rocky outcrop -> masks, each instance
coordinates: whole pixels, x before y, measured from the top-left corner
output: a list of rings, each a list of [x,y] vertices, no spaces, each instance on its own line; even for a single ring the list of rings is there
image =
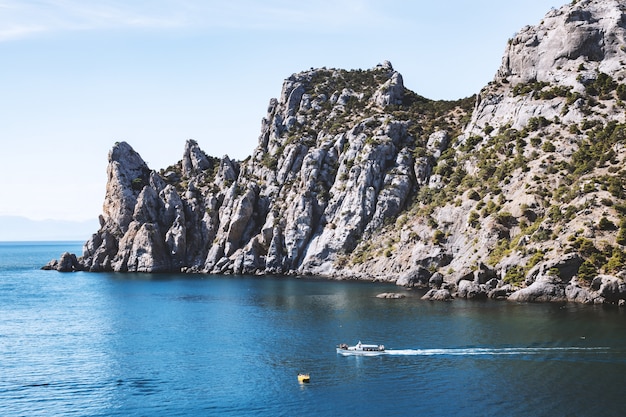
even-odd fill
[[[623,17],[624,3],[618,0],[580,0],[561,8],[551,10],[537,27],[528,26],[524,28],[509,42],[498,77],[505,78],[514,83],[523,83],[537,81],[556,82],[574,86],[578,85],[576,73],[580,65],[597,64],[602,72],[624,71],[621,65],[617,65],[616,58],[623,56],[624,52],[621,47],[626,34]]]
[[[526,277],[526,283],[530,284],[539,278],[555,272],[553,275],[557,275],[562,282],[566,282],[572,279],[577,274],[580,267],[584,261],[578,253],[569,253],[558,258],[543,262],[530,270]]]
[[[82,256],[69,268],[93,271],[309,275],[394,282],[401,286],[428,289],[426,299],[486,298],[528,301],[624,302],[626,297],[617,277],[626,265],[625,197],[626,119],[622,104],[626,99],[626,61],[625,2],[614,0],[580,0],[550,11],[538,25],[524,28],[508,42],[501,67],[493,79],[477,96],[455,101],[431,101],[405,88],[401,75],[388,61],[368,70],[313,69],[288,76],[277,99],[270,99],[256,149],[244,162],[208,156],[193,139],[186,143],[179,163],[154,172],[126,142],[117,143],[109,153],[108,180],[99,230],[85,243]]]
[[[440,289],[432,289],[427,292],[422,298],[423,300],[436,301],[452,301],[453,297],[449,289],[445,288]]]
[[[565,292],[560,279],[549,276],[542,276],[527,287],[513,292],[508,298],[509,301],[525,302],[562,302],[566,301]]]
[[[601,298],[602,302],[615,303],[626,299],[626,285],[623,280],[612,276],[600,275],[600,276],[595,277],[590,288],[595,291],[597,295],[597,298]]]
[[[68,252],[64,252],[61,256],[59,260],[53,260],[49,262],[49,263],[42,267],[43,270],[55,270],[61,272],[71,272],[83,270],[75,254],[71,254]]]
[[[589,289],[589,288],[585,286],[581,286],[577,279],[574,278],[565,288],[565,294],[568,301],[570,301],[582,304],[594,304],[596,299],[596,298]]]
[[[431,281],[432,274],[424,267],[419,266],[414,270],[410,271],[403,274],[396,280],[396,285],[410,288],[413,287],[422,288],[426,288],[431,284],[430,279]],[[432,286],[439,286],[436,281],[434,281]],[[440,280],[443,281],[443,278]]]
[[[461,280],[458,285],[457,297],[461,298],[472,299],[487,299],[487,292],[484,286],[483,286],[477,282],[473,281]]]
[[[337,262],[342,254],[350,253],[360,240],[377,232],[386,220],[400,214],[417,187],[411,148],[415,139],[409,132],[412,121],[396,118],[386,111],[386,107],[403,105],[405,91],[401,75],[387,62],[368,71],[314,70],[294,75],[285,81],[279,100],[271,99],[263,124],[258,148],[243,166],[225,157],[220,160],[208,157],[194,141],[187,141],[181,162],[158,173],[152,171],[127,143],[117,143],[109,155],[108,179],[101,228],[86,244],[81,263],[89,271],[155,272],[172,271],[249,274],[272,273],[337,274]]]

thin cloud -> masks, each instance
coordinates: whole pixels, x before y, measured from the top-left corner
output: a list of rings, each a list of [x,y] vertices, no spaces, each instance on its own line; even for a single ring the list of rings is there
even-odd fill
[[[35,25],[17,25],[9,27],[0,28],[0,42],[4,42],[28,37],[46,31],[46,27]]]
[[[305,2],[278,0],[260,2],[248,0],[213,1],[191,0],[155,0],[148,2],[133,2],[114,0],[96,2],[87,2],[80,0],[36,0],[28,2],[16,0],[0,0],[0,41],[7,41],[56,32],[144,28],[161,30],[182,29],[234,29],[255,30],[337,32],[352,28],[393,27],[394,22],[384,14],[384,10],[377,2],[364,0],[312,0]]]
[[[140,28],[170,28],[183,26],[187,24],[174,7],[155,7],[151,4],[140,7],[132,7],[123,2],[112,1],[95,4],[76,0],[50,0],[26,2],[14,0],[6,0],[0,3],[0,41],[7,41],[57,32],[83,31],[107,29]]]
[[[211,26],[217,26],[226,28],[289,31],[305,31],[314,30],[320,32],[337,32],[349,29],[380,26],[384,27],[394,21],[387,16],[384,9],[376,2],[361,0],[310,0],[306,2],[298,2],[279,0],[261,2],[248,0],[240,0],[218,5],[206,5],[199,1],[195,5],[203,10],[197,16],[208,18]]]

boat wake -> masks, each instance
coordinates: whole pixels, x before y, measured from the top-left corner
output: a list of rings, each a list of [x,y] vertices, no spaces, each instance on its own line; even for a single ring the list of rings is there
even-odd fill
[[[610,349],[606,347],[510,347],[508,348],[454,348],[432,349],[403,349],[399,350],[391,349],[384,352],[385,355],[406,356],[475,356],[482,355],[486,356],[507,355],[531,355],[544,354],[567,353],[607,353]]]

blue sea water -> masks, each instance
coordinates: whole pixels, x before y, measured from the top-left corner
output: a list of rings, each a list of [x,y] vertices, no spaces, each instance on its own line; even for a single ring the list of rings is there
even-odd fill
[[[175,274],[59,273],[38,268],[64,251],[81,253],[81,244],[73,242],[45,243],[0,243],[0,416],[336,416],[622,416],[626,407],[626,311],[598,306],[527,304],[500,302],[425,302],[415,293],[402,300],[377,299],[375,294],[400,290],[392,285],[354,282],[335,282],[287,277],[229,277]],[[372,357],[343,357],[335,352],[336,343],[357,343],[384,343],[390,354]],[[310,372],[310,384],[298,384],[297,372]]]

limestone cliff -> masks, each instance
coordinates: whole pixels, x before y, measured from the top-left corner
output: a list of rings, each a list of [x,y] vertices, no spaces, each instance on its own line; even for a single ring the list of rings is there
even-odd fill
[[[396,281],[399,285],[433,287],[427,297],[447,299],[449,295],[539,301],[617,302],[626,298],[626,288],[621,278],[626,262],[626,206],[624,199],[626,127],[624,103],[626,99],[626,0],[581,0],[550,11],[538,25],[524,28],[508,42],[502,64],[493,81],[474,97],[456,101],[431,101],[404,88],[402,76],[387,61],[369,70],[314,69],[293,75],[285,81],[279,98],[270,100],[256,150],[245,161],[208,157],[193,140],[187,141],[181,161],[159,172],[151,171],[127,143],[117,143],[109,154],[108,179],[100,230],[86,243],[79,267],[92,271],[173,271],[244,274],[310,274],[330,277]]]
[[[280,97],[270,101],[257,147],[250,158],[243,162],[208,157],[193,140],[187,142],[181,161],[159,173],[150,170],[127,143],[117,143],[109,155],[108,180],[100,231],[87,242],[81,263],[88,270],[155,272],[176,270],[216,273],[287,273],[335,275],[342,271],[341,262],[362,240],[374,237],[385,223],[407,208],[419,188],[428,178],[435,162],[447,145],[450,137],[461,133],[461,121],[473,104],[473,99],[436,105],[404,88],[402,77],[388,62],[366,71],[319,69],[295,74],[285,81]],[[445,131],[432,120],[438,111],[443,114],[439,118],[448,125]],[[422,119],[433,126],[422,126]]]

